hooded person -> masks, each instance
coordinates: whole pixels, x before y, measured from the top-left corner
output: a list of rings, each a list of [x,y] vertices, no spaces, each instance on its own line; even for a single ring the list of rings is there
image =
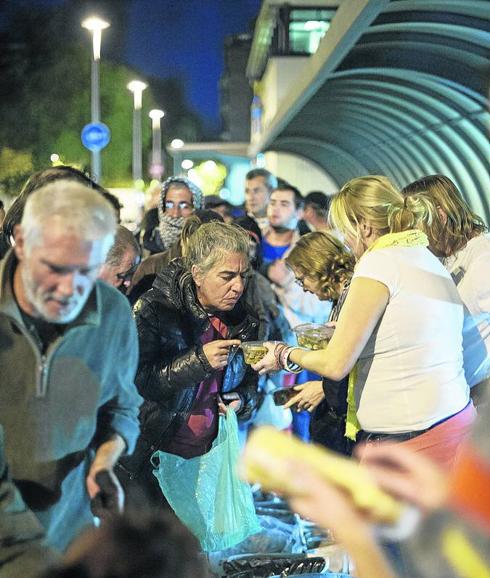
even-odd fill
[[[187,218],[196,210],[201,209],[203,205],[203,197],[201,189],[186,177],[180,176],[174,176],[169,178],[163,183],[158,208],[159,223],[158,227],[160,250],[162,251],[168,249],[179,241],[181,231]]]

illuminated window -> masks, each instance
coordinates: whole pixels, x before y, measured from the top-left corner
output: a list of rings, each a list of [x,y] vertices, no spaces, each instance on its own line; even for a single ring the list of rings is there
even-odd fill
[[[335,12],[334,10],[320,10],[310,9],[298,10],[294,9],[290,11],[289,20],[289,52],[293,54],[314,54],[316,51],[321,40],[326,33]]]

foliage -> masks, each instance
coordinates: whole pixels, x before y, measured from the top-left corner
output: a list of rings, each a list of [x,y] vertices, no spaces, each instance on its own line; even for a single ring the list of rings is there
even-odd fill
[[[67,27],[68,13],[59,8],[51,11],[46,8],[27,12],[19,9],[11,19],[9,27],[0,34],[0,71],[3,87],[0,103],[0,149],[7,147],[19,159],[23,152],[30,153],[32,161],[29,171],[42,169],[51,165],[50,156],[56,152],[64,164],[72,164],[88,170],[90,166],[90,153],[81,145],[80,132],[84,125],[90,122],[90,68],[91,46],[87,35],[81,35],[79,21],[77,34]],[[100,73],[101,119],[111,129],[111,142],[102,152],[103,185],[131,183],[132,145],[132,97],[126,87],[127,83],[136,77],[145,80],[140,74],[103,57]],[[171,123],[177,131],[181,122],[187,138],[199,136],[200,126],[192,114],[186,115],[182,97],[177,84],[164,85],[165,81],[157,83],[157,92],[167,94],[174,112]],[[150,86],[144,92],[142,116],[144,167],[149,165],[151,143],[151,125],[147,114],[151,108],[159,108]],[[0,184],[12,178],[3,170],[3,164],[0,168]],[[168,137],[164,124],[164,141]]]
[[[223,163],[210,160],[199,163],[199,164],[189,171],[189,175],[201,188],[204,195],[219,194],[219,192],[223,186],[227,175],[227,169]]]
[[[33,171],[32,154],[28,151],[17,151],[4,146],[0,152],[0,190],[4,196],[15,196],[20,190],[24,182]]]

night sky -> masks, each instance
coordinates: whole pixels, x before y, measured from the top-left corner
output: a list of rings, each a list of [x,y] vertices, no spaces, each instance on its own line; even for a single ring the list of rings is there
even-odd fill
[[[175,77],[182,79],[188,104],[198,112],[208,130],[218,133],[220,128],[218,84],[223,65],[223,43],[226,35],[249,32],[252,21],[258,14],[262,0],[119,0],[127,6],[126,36],[123,49],[124,53],[117,56],[120,61],[143,74],[164,78]],[[15,0],[10,5],[18,3],[35,6],[55,6],[63,4],[65,0]],[[96,1],[91,0],[87,5],[97,5]],[[102,57],[104,57],[104,43],[102,43]]]
[[[125,59],[129,65],[145,73],[163,77],[172,76],[179,76],[184,79],[187,97],[191,106],[200,112],[206,123],[215,127],[219,124],[218,95],[218,84],[223,64],[223,43],[226,35],[248,32],[251,19],[257,16],[261,4],[261,0],[133,0],[131,4],[129,34]]]

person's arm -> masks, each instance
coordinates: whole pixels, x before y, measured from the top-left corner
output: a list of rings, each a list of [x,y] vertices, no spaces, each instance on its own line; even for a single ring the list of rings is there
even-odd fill
[[[142,400],[137,391],[134,382],[138,360],[138,343],[135,323],[126,300],[123,298],[113,304],[114,312],[119,324],[117,331],[113,331],[105,344],[107,348],[107,365],[104,374],[101,403],[97,415],[97,429],[90,446],[95,454],[86,479],[86,485],[94,515],[102,517],[122,512],[124,500],[124,493],[114,472],[114,466],[122,454],[133,452],[139,432],[138,410]]]
[[[172,320],[167,311],[161,311],[162,304],[155,302],[148,302],[142,299],[135,305],[135,311],[140,347],[140,356],[138,369],[136,377],[136,384],[141,395],[147,400],[159,403],[163,402],[184,388],[195,388],[203,381],[211,376],[214,371],[223,369],[227,364],[229,351],[231,347],[240,345],[240,339],[220,339],[209,342],[203,345],[198,341],[186,349],[176,352],[176,341],[182,338],[175,334],[183,331],[184,320],[176,318]]]
[[[447,472],[443,470],[427,457],[402,444],[386,442],[380,444],[357,444],[355,452],[363,465],[369,469],[370,474],[381,488],[402,501],[410,503],[427,512],[443,507],[446,502],[449,489],[449,479]]]
[[[303,463],[292,462],[290,468],[291,476],[298,490],[293,497],[288,499],[293,510],[322,527],[332,530],[335,540],[345,548],[354,561],[358,578],[398,578],[387,561],[373,534],[372,527],[365,514],[358,511],[353,504],[351,499],[339,489],[322,479]]]
[[[169,329],[160,323],[160,304],[141,300],[135,305],[135,316],[138,333],[140,350],[140,356],[136,380],[136,384],[141,395],[147,400],[158,402],[165,401],[182,388],[196,386],[211,375],[213,369],[203,351],[203,345],[197,344],[177,355],[170,355],[168,351],[175,351],[175,344],[167,342],[166,333]]]
[[[143,400],[136,389],[135,380],[139,354],[136,326],[127,301],[121,296],[118,302],[113,303],[113,317],[118,323],[117,329],[107,333],[104,345],[106,349],[106,365],[104,373],[100,405],[97,415],[97,428],[91,446],[95,452],[101,445],[117,436],[122,438],[126,452],[132,454],[139,432],[138,410]]]
[[[469,262],[467,269],[464,274],[464,277],[461,283],[463,288],[461,296],[464,302],[466,297],[470,297],[470,301],[464,303],[472,315],[488,314],[490,310],[490,259],[487,253]]]
[[[122,513],[124,504],[124,493],[117,477],[114,473],[114,467],[118,460],[126,449],[126,444],[123,438],[119,434],[114,434],[110,439],[100,445],[97,449],[86,480],[86,486],[91,502],[93,514],[101,518],[110,515]]]
[[[343,379],[352,369],[385,310],[389,299],[389,289],[382,283],[369,278],[360,277],[353,280],[338,320],[334,334],[326,349],[315,351],[307,351],[295,347],[289,355],[289,360],[308,370],[336,381]]]

